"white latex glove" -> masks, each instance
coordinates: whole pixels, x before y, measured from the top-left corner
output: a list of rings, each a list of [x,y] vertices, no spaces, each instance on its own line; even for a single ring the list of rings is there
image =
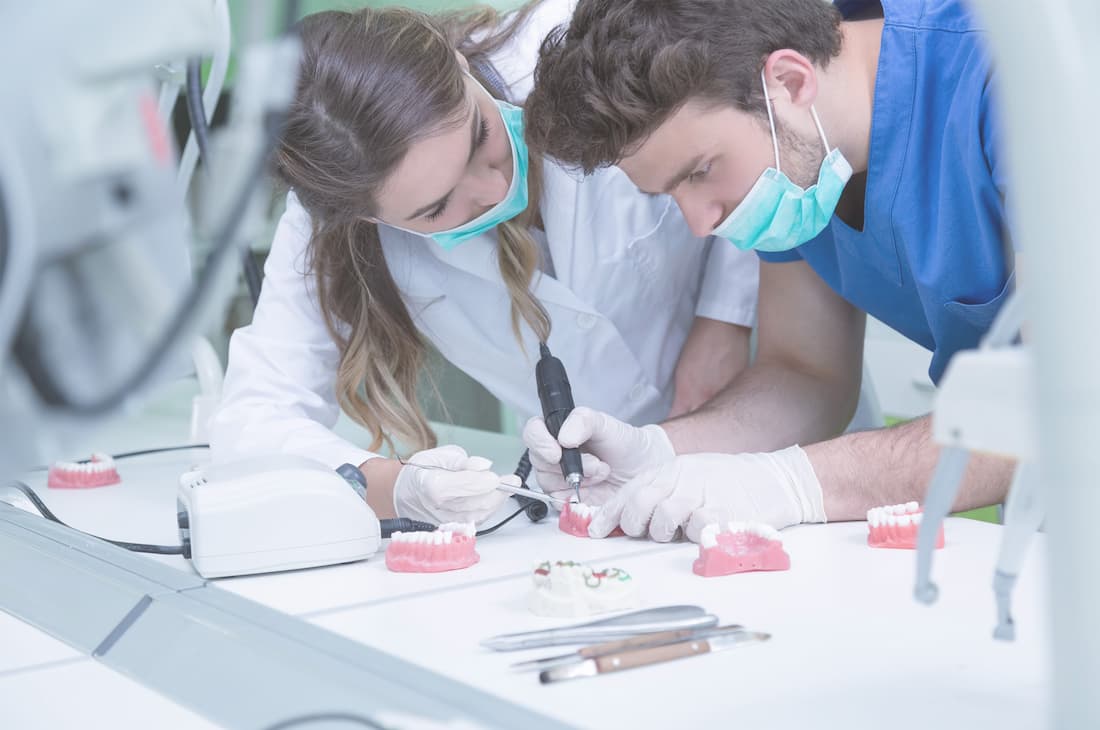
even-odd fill
[[[562,426],[555,441],[541,417],[530,418],[525,427],[523,435],[539,485],[547,494],[568,500],[574,492],[565,482],[560,465],[562,448],[581,447],[584,476],[581,486],[581,501],[591,505],[600,505],[612,498],[620,486],[644,471],[674,459],[675,452],[666,432],[658,425],[635,427],[601,412],[582,406],[573,410]]]
[[[605,537],[618,525],[628,535],[639,537],[649,534],[657,542],[671,541],[681,528],[691,541],[698,542],[701,531],[707,524],[734,521],[762,522],[778,529],[805,522],[825,522],[822,488],[804,451],[798,445],[777,452],[746,454],[687,454],[641,475],[622,487],[617,495],[598,512],[589,527],[590,537]]]
[[[394,506],[398,516],[439,524],[450,522],[470,522],[479,523],[491,517],[510,494],[495,489],[502,481],[519,487],[519,479],[513,475],[502,477],[491,471],[492,462],[482,457],[470,457],[464,449],[453,444],[415,453],[400,470],[394,486]]]

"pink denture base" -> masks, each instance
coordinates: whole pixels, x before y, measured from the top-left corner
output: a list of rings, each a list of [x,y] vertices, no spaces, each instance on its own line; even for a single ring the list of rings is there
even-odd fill
[[[923,511],[914,501],[906,504],[880,507],[868,511],[868,545],[875,548],[916,549]],[[935,549],[942,549],[946,543],[942,524],[936,538]]]
[[[720,532],[716,537],[718,545],[708,547],[700,546],[700,554],[693,564],[693,572],[701,576],[708,577],[722,576],[736,573],[756,571],[781,571],[790,569],[790,558],[783,548],[781,540],[768,538],[748,531]]]
[[[570,502],[565,505],[560,514],[558,523],[560,530],[576,537],[589,537],[588,528],[598,509],[581,504],[579,510],[575,511],[571,508],[577,503]],[[607,537],[625,536],[621,528],[616,527]]]
[[[115,485],[121,483],[121,478],[117,470],[113,465],[105,468],[98,469],[92,468],[90,464],[76,464],[56,463],[49,468],[47,476],[47,487],[58,489],[83,489]],[[91,464],[100,463],[100,459],[93,455]]]
[[[390,541],[385,554],[385,563],[390,570],[396,572],[413,572],[426,573],[452,571],[466,568],[478,562],[480,557],[475,548],[476,538],[459,535],[454,535],[451,543],[443,544]]]

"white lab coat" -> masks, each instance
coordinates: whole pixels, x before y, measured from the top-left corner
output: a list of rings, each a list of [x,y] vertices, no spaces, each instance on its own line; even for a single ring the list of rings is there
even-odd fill
[[[757,259],[719,240],[694,238],[671,198],[641,195],[619,169],[603,170],[581,182],[557,166],[545,164],[542,207],[547,244],[555,276],[537,275],[532,289],[550,314],[553,330],[548,344],[569,371],[575,401],[637,424],[656,422],[666,417],[673,397],[673,375],[682,347],[696,314],[749,327],[754,324],[758,270]],[[310,235],[310,218],[291,192],[268,257],[262,293],[252,324],[233,333],[222,403],[211,424],[212,445],[218,460],[277,451],[307,455],[329,464],[362,463],[371,454],[330,432],[340,412],[333,393],[339,351],[324,325],[304,259]],[[523,417],[540,412],[533,372],[539,346],[526,327],[522,349],[511,329],[509,297],[497,266],[495,234],[478,236],[447,252],[430,240],[382,226],[381,237],[386,261],[420,332],[448,359]]]

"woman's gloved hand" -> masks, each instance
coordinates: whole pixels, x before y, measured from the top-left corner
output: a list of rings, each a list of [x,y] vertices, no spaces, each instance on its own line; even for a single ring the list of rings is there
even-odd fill
[[[480,523],[490,518],[510,495],[495,488],[503,482],[519,487],[519,478],[513,475],[502,477],[491,471],[492,463],[483,457],[469,456],[465,450],[455,445],[448,445],[415,453],[399,471],[394,487],[394,506],[398,516],[438,524],[449,522],[469,522]]]
[[[671,541],[682,531],[692,542],[698,542],[701,531],[707,524],[733,521],[762,522],[778,529],[801,523],[826,521],[822,489],[810,461],[800,447],[794,446],[783,450],[769,453],[683,455],[642,474],[622,487],[617,496],[602,508],[589,526],[590,537],[605,537],[619,525],[628,536],[641,537],[647,535],[659,542]]]
[[[601,412],[585,407],[576,407],[564,422],[556,440],[550,433],[541,417],[530,418],[524,429],[523,435],[540,488],[552,496],[568,500],[574,492],[565,482],[560,465],[562,448],[581,447],[584,476],[581,486],[581,499],[585,504],[600,505],[612,498],[620,486],[642,472],[671,460],[676,456],[666,432],[658,425],[635,427]]]

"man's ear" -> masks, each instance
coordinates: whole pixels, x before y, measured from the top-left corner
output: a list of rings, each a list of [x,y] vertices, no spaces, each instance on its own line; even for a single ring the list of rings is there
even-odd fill
[[[764,81],[769,97],[774,101],[808,109],[815,102],[818,91],[817,70],[809,59],[796,51],[789,49],[780,49],[769,55],[764,67]]]

